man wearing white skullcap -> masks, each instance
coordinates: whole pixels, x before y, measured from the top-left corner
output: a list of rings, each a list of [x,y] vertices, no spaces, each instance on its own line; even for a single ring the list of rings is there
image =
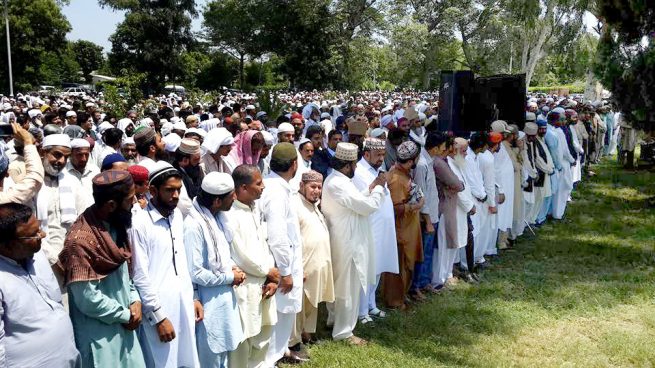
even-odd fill
[[[202,156],[200,166],[204,174],[206,175],[210,172],[218,171],[230,174],[236,166],[234,160],[229,156],[234,140],[232,134],[225,128],[220,127],[209,131],[203,142],[202,147],[205,152]]]
[[[284,122],[280,124],[277,129],[278,134],[277,132],[278,143],[283,142],[287,142],[291,143],[295,140],[294,139],[295,130],[292,124]]]
[[[358,147],[350,143],[338,143],[334,156],[331,162],[332,172],[325,181],[323,194],[322,209],[329,227],[333,265],[335,301],[328,320],[334,321],[332,335],[334,340],[346,340],[353,345],[364,345],[366,341],[354,335],[353,330],[357,321],[361,293],[368,294],[369,285],[376,284],[374,262],[369,259],[375,255],[374,246],[369,217],[381,207],[385,194],[386,175],[382,174],[376,177],[364,192],[357,189],[352,180],[354,176],[358,157]]]
[[[65,126],[72,125],[77,125],[77,113],[74,111],[68,111],[65,116],[66,118]]]
[[[78,215],[78,208],[81,208],[82,192],[79,188],[79,181],[65,170],[71,151],[71,142],[69,136],[65,134],[51,134],[43,138],[42,147],[42,160],[45,173],[44,184],[38,194],[36,202],[37,210],[37,218],[40,222],[41,228],[47,235],[43,242],[42,248],[51,265],[55,264],[63,247],[66,234]],[[63,276],[58,268],[53,267],[63,295],[66,293]],[[61,300],[68,300],[65,296]]]
[[[275,143],[275,138],[272,134],[265,130],[261,131],[264,138],[264,145],[260,154],[259,161],[257,165],[262,175],[263,176],[267,176],[270,172],[270,151]]]
[[[163,367],[168,365],[194,367],[199,366],[195,340],[195,324],[202,307],[194,297],[193,286],[189,272],[183,234],[184,230],[183,215],[177,208],[179,197],[178,193],[182,190],[182,181],[179,172],[165,161],[157,161],[149,174],[150,193],[152,197],[145,209],[136,212],[132,217],[133,222],[128,234],[132,248],[133,282],[141,297],[143,314],[142,337],[141,341],[145,360],[152,362],[153,366]]]
[[[78,139],[71,140],[71,155],[69,160],[66,165],[66,171],[72,176],[77,179],[82,200],[78,203],[77,212],[81,213],[94,203],[93,194],[93,179],[100,171],[94,163],[90,159],[90,143],[85,139]]]
[[[244,339],[238,306],[235,302],[235,286],[241,285],[246,278],[245,273],[236,267],[230,253],[232,237],[227,233],[227,214],[234,201],[234,181],[231,175],[225,173],[213,172],[203,178],[198,196],[194,199],[192,208],[184,223],[184,246],[187,251],[191,269],[192,280],[197,287],[197,293],[204,310],[204,318],[195,326],[200,367],[226,367],[228,352],[236,349],[238,344]],[[259,285],[259,292],[261,296],[261,285]]]
[[[121,147],[121,153],[125,158],[130,166],[136,164],[137,155],[136,144],[133,137],[128,137],[123,140]]]

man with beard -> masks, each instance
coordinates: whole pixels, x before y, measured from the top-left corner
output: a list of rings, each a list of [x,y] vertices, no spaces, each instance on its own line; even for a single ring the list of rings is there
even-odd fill
[[[560,150],[564,148],[559,145],[559,141],[553,124],[558,121],[560,112],[563,114],[564,110],[560,108],[554,108],[546,117],[547,121],[542,119],[537,119],[537,124],[539,128],[539,132],[540,142],[544,142],[550,154],[555,170],[547,179],[550,180],[550,191],[552,195],[545,197],[537,218],[537,226],[544,225],[548,215],[552,213],[552,202],[559,189],[559,176],[563,169],[563,162],[560,161],[561,154]]]
[[[562,170],[559,175],[559,183],[557,193],[553,196],[552,203],[552,215],[554,219],[561,219],[564,215],[569,197],[573,188],[573,177],[572,170],[575,165],[577,157],[576,149],[574,148],[570,130],[568,128],[565,113],[562,113],[554,124],[556,128],[555,131],[558,141],[558,145],[562,148],[559,151],[559,160],[562,165]]]
[[[64,271],[70,299],[70,314],[75,334],[76,345],[81,354],[83,367],[146,367],[136,331],[142,319],[142,308],[139,296],[130,278],[131,262],[131,248],[127,235],[127,230],[131,225],[131,209],[135,194],[132,178],[128,172],[118,171],[106,171],[93,178],[93,194],[95,203],[84,212],[72,226],[63,250],[59,256],[58,266]]]
[[[292,195],[297,192],[298,188],[292,188],[289,182],[294,176],[298,168],[298,154],[294,144],[284,142],[276,145],[273,149],[271,161],[271,172],[264,182],[267,188],[262,197],[260,203],[263,217],[267,224],[269,248],[274,257],[280,272],[281,279],[276,297],[277,309],[277,323],[273,330],[270,343],[266,357],[266,364],[272,366],[286,354],[296,314],[301,311],[303,283],[302,254],[299,225],[297,214],[291,205]]]
[[[324,178],[326,177],[328,172],[330,155],[327,150],[324,146],[324,134],[322,128],[319,126],[314,126],[307,129],[306,138],[310,140],[313,146],[313,156],[311,160],[311,169],[316,171],[322,174]]]
[[[74,176],[67,174],[64,170],[71,152],[70,138],[64,134],[52,134],[45,137],[42,146],[43,165],[45,173],[44,184],[37,196],[37,218],[41,224],[41,229],[45,231],[47,236],[44,242],[43,249],[52,266],[57,262],[57,258],[63,247],[65,238],[69,228],[78,216],[77,203],[83,200],[78,189],[79,184]],[[63,275],[55,268],[55,273],[62,289],[62,294],[66,294],[63,285]]]
[[[121,153],[127,161],[129,165],[136,165],[137,154],[136,145],[133,137],[128,137],[123,140],[121,147]]]
[[[225,128],[215,128],[209,131],[202,145],[205,151],[201,158],[200,166],[204,175],[207,175],[208,173],[217,171],[231,174],[232,171],[236,166],[229,154],[232,148],[234,141],[232,134]]]
[[[445,173],[445,177],[452,175],[453,182],[458,181],[462,188],[455,196],[444,198],[444,209],[441,220],[445,220],[445,226],[439,226],[438,241],[439,247],[435,275],[437,279],[437,284],[444,285],[452,279],[453,264],[459,250],[473,241],[471,223],[469,216],[475,214],[476,210],[472,196],[463,174],[466,164],[466,154],[467,144],[465,140],[455,138],[446,160],[450,172]],[[449,228],[453,232],[449,234],[445,233]],[[440,181],[442,176],[437,173]]]
[[[514,167],[512,159],[509,153],[514,136],[508,128],[506,122],[498,119],[491,124],[492,131],[503,135],[503,139],[497,152],[494,153],[494,163],[496,178],[497,189],[501,200],[498,201],[498,205],[497,223],[499,232],[497,244],[499,249],[506,249],[508,246],[508,240],[509,231],[512,227],[513,219],[513,207],[515,182]]]
[[[372,257],[375,265],[375,282],[360,292],[359,322],[365,324],[372,321],[371,317],[380,318],[386,317],[386,313],[378,308],[376,302],[376,293],[382,273],[399,274],[399,269],[393,204],[390,193],[385,187],[383,200],[379,209],[373,212],[369,218],[374,244]],[[353,183],[360,192],[365,192],[381,172],[385,153],[385,141],[373,138],[367,138],[364,142],[363,155],[357,165],[353,179]]]
[[[82,200],[78,203],[77,212],[81,213],[93,204],[92,180],[100,171],[93,163],[89,163],[90,153],[90,143],[85,139],[78,139],[80,138],[71,140],[72,153],[69,160],[66,165],[66,172],[77,179],[79,185],[78,187],[81,192],[81,196]]]
[[[199,299],[203,305],[204,319],[200,321],[196,329],[200,367],[226,367],[228,352],[234,350],[243,339],[239,310],[235,294],[235,286],[241,285],[246,278],[245,273],[236,267],[230,256],[230,233],[226,230],[227,220],[225,214],[232,206],[234,199],[234,182],[230,174],[214,172],[204,177],[198,196],[193,200],[193,207],[184,222],[184,243],[191,268],[191,278],[196,286]]]
[[[406,141],[399,146],[397,152],[397,161],[388,173],[388,184],[394,208],[398,257],[399,261],[399,275],[385,274],[382,280],[385,303],[391,308],[406,309],[405,302],[409,293],[415,267],[417,262],[423,262],[423,251],[421,234],[420,211],[425,203],[424,193],[412,179],[411,172],[420,153],[418,145],[411,141]],[[412,290],[410,296],[417,301],[426,300],[420,290]]]
[[[496,217],[497,212],[496,191],[496,183],[494,161],[493,153],[498,149],[499,145],[502,140],[502,136],[498,133],[487,134],[486,132],[481,132],[473,135],[470,140],[470,147],[475,157],[475,164],[480,174],[483,193],[476,197],[476,216],[478,216],[477,224],[479,228],[474,236],[474,262],[481,268],[486,267],[484,255],[497,255],[496,246],[496,236],[497,232]],[[468,270],[472,272],[475,270]]]
[[[300,113],[294,112],[291,116],[290,124],[293,126],[294,130],[294,135],[292,144],[293,143],[297,146],[299,142],[303,135],[304,127],[304,122],[303,117]]]
[[[263,365],[273,329],[277,321],[275,295],[279,281],[279,272],[275,265],[275,261],[266,241],[266,227],[257,200],[261,197],[264,187],[263,177],[254,165],[240,165],[231,173],[235,183],[236,198],[229,213],[228,226],[232,239],[230,246],[232,258],[236,266],[246,274],[245,280],[235,291],[243,332],[243,339],[236,349],[229,353],[228,362],[231,368],[252,367],[259,367]]]
[[[139,155],[138,160],[139,165],[146,167],[151,173],[154,168],[154,164],[163,157],[165,156],[165,146],[161,139],[160,135],[152,128],[148,127],[141,127],[136,130],[133,137],[135,142],[136,148]]]
[[[292,351],[299,352],[301,343],[309,343],[313,339],[312,335],[316,330],[319,303],[326,302],[330,303],[334,301],[332,264],[330,248],[330,237],[325,219],[319,208],[319,202],[321,197],[323,178],[320,173],[310,170],[302,175],[298,197],[294,196],[294,201],[293,205],[298,215],[302,240],[303,270],[305,278],[303,282],[303,304],[301,312],[297,314],[289,345]]]
[[[200,145],[195,139],[186,138],[181,141],[180,146],[175,153],[173,165],[178,171],[182,177],[185,191],[190,200],[194,199],[198,193],[204,176],[199,166],[201,154]]]
[[[362,292],[366,295],[370,285],[375,284],[375,264],[371,259],[374,255],[374,245],[369,216],[380,208],[385,196],[386,175],[382,173],[371,183],[365,192],[359,191],[352,181],[355,172],[358,153],[358,147],[350,143],[339,143],[331,162],[332,172],[325,181],[322,205],[323,212],[326,217],[331,238],[332,261],[335,284],[335,303],[331,306],[328,321],[334,321],[332,336],[334,340],[345,340],[354,345],[363,345],[367,342],[353,334],[359,311],[360,296]]]
[[[294,126],[289,123],[285,122],[283,122],[278,126],[277,131],[277,143],[287,142],[289,143],[293,143],[295,131]]]
[[[194,291],[187,265],[183,233],[184,229],[182,213],[177,209],[182,183],[182,178],[178,171],[165,161],[159,161],[153,165],[149,175],[150,193],[152,198],[145,209],[135,214],[132,228],[128,231],[133,250],[133,281],[142,299],[146,323],[143,327],[141,341],[144,346],[144,355],[148,366],[161,367],[194,367],[199,365],[195,337],[195,324],[203,319],[203,309],[199,301],[194,299]]]
[[[122,131],[126,137],[132,137],[134,133],[135,128],[134,123],[131,119],[127,118],[123,118],[118,121],[116,127]]]

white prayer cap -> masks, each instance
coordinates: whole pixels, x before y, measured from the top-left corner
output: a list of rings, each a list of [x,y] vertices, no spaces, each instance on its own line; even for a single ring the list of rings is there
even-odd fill
[[[163,137],[168,136],[171,132],[174,126],[173,124],[169,122],[165,122],[161,127],[161,133]]]
[[[186,131],[187,129],[186,124],[180,120],[177,120],[173,125],[173,130],[179,130]]]
[[[182,138],[179,135],[175,134],[170,134],[166,136],[162,139],[162,140],[165,145],[165,150],[168,152],[175,152],[179,147],[181,143]]]
[[[384,127],[386,127],[388,124],[393,122],[393,117],[390,115],[384,115],[380,120],[380,125]]]
[[[254,110],[255,108],[255,106],[253,105],[248,105],[244,108],[247,110]]]
[[[77,115],[75,111],[68,111],[65,116],[68,117],[76,117]]]
[[[99,134],[103,134],[105,130],[112,128],[114,128],[114,126],[109,122],[105,121],[100,124],[97,129]]]
[[[384,129],[380,128],[377,128],[373,129],[370,135],[373,138],[378,138],[385,133]]]
[[[128,137],[124,139],[123,139],[121,147],[124,147],[129,144],[131,145],[135,145],[135,142],[133,137]]]
[[[196,128],[190,128],[186,130],[185,136],[189,134],[196,134],[204,138],[206,137],[207,133],[205,130]]]
[[[147,167],[142,163],[138,164],[147,168],[149,172],[149,184],[158,177],[165,173],[173,171],[177,172],[177,170],[169,163],[163,160],[161,160],[154,163],[147,166]]]
[[[289,123],[283,122],[285,123],[281,123],[278,127],[278,133],[285,133],[289,132],[294,133],[295,131],[294,126]]]
[[[234,144],[234,139],[231,133],[225,128],[221,127],[210,130],[207,135],[203,142],[202,147],[213,154],[217,153],[221,146],[230,145]]]
[[[95,107],[95,104],[93,102],[89,102],[85,104],[85,107]]]
[[[171,117],[170,122],[174,124],[178,122],[179,120],[180,122],[180,118],[176,116],[172,116],[174,117]]]
[[[47,148],[54,146],[61,146],[71,148],[71,144],[70,137],[66,134],[61,133],[59,134],[51,134],[43,138],[42,147]]]
[[[269,132],[264,130],[265,131],[261,131],[262,136],[263,135],[265,143],[268,146],[272,146],[274,143],[274,139],[273,135]]]
[[[226,173],[218,172],[211,172],[206,175],[202,181],[201,188],[203,191],[212,195],[220,195],[228,193],[234,190],[234,181],[231,175]]]
[[[497,120],[491,123],[491,129],[493,132],[504,133],[511,133],[511,131],[507,128],[507,124],[505,121],[501,120]]]
[[[81,148],[90,148],[90,143],[85,139],[78,138],[71,140],[70,144],[72,149]]]
[[[537,102],[535,101],[532,101],[528,102],[528,107],[538,107]]]
[[[40,115],[42,114],[40,110],[38,109],[32,109],[28,111],[28,114],[31,119],[32,118],[37,117],[35,116]]]
[[[327,112],[323,112],[320,116],[321,119],[330,119],[331,116],[330,113]]]
[[[3,103],[2,107],[4,111],[11,110],[12,108],[11,104],[7,102]]]

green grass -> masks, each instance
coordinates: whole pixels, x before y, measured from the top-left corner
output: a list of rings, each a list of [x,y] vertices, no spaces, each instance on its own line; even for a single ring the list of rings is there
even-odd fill
[[[371,341],[368,347],[355,347],[329,340],[329,331],[321,325],[319,335],[324,341],[310,348],[311,360],[305,367],[430,367],[453,366],[488,367],[604,367],[611,366],[634,367],[651,367],[655,365],[655,237],[654,174],[647,172],[625,172],[612,163],[605,162],[594,170],[599,175],[582,183],[575,192],[564,221],[550,223],[538,230],[537,237],[525,236],[518,243],[516,251],[506,252],[482,275],[483,281],[478,285],[460,284],[407,312],[395,313],[373,327],[358,327],[354,333]]]

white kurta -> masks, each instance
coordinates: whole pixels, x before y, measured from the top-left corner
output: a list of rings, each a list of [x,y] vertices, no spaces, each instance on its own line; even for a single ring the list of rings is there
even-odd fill
[[[564,214],[569,196],[573,187],[573,178],[571,165],[576,162],[570,153],[565,134],[561,128],[555,129],[560,149],[559,151],[560,155],[559,160],[562,166],[562,170],[559,175],[559,188],[554,197],[552,205],[553,211],[553,217],[560,220]]]
[[[477,155],[476,160],[482,176],[482,182],[486,197],[485,203],[477,203],[476,213],[478,213],[480,221],[479,222],[480,230],[474,240],[475,244],[474,251],[476,261],[483,262],[485,253],[492,255],[497,253],[496,247],[497,215],[489,212],[489,208],[498,206],[495,200],[496,188],[496,181],[494,160],[494,156],[489,150],[485,150]]]
[[[141,325],[140,338],[146,364],[150,367],[199,367],[195,336],[194,293],[187,262],[183,239],[183,217],[177,208],[169,218],[164,218],[151,202],[147,207],[133,216],[133,225],[129,232],[133,255],[133,280],[142,300],[144,320]],[[160,341],[156,326],[164,318],[168,318],[175,330],[176,338],[166,344]]]
[[[399,274],[399,265],[396,238],[395,221],[393,205],[389,191],[385,189],[383,200],[379,209],[373,212],[369,218],[374,244],[373,248],[375,265],[375,274],[379,275],[384,272]],[[352,181],[356,188],[361,192],[367,192],[370,185],[377,176],[379,171],[374,169],[363,157],[358,163]]]
[[[505,200],[503,203],[498,205],[497,221],[498,229],[502,231],[506,231],[512,227],[513,219],[514,183],[514,167],[511,158],[506,150],[505,145],[501,143],[498,152],[494,153],[494,162],[496,178],[496,183],[499,189],[499,192],[505,195]]]
[[[374,252],[374,244],[369,217],[381,207],[385,195],[384,190],[381,186],[376,186],[370,194],[367,187],[365,192],[358,191],[352,180],[337,170],[333,170],[324,183],[322,198],[322,210],[327,221],[331,236],[331,245],[333,270],[335,282],[335,298],[345,300],[358,299],[358,296],[348,295],[351,284],[359,282],[361,289],[367,290],[367,285],[375,283],[376,268],[371,256]],[[358,279],[351,279],[350,266],[354,263]]]
[[[482,175],[477,162],[475,153],[468,147],[466,158],[467,165],[463,172],[466,184],[469,189],[477,207],[481,200],[483,200],[487,196],[484,188]],[[476,210],[476,213],[471,218],[473,229],[473,237],[477,236],[480,230],[480,226],[482,217],[481,212]]]

